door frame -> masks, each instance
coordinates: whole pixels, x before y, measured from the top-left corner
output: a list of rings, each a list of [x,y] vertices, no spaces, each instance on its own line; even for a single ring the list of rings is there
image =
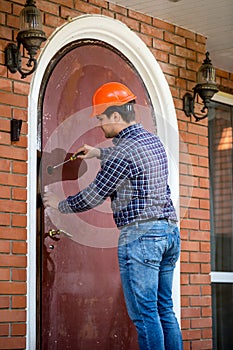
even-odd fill
[[[145,43],[131,30],[126,25],[119,21],[103,15],[84,15],[73,19],[58,28],[50,37],[47,41],[39,57],[37,69],[33,76],[30,87],[28,114],[28,193],[27,216],[28,238],[27,274],[28,278],[27,283],[27,349],[33,350],[36,349],[36,278],[37,274],[36,267],[36,234],[37,228],[36,223],[37,173],[37,142],[38,136],[37,132],[38,108],[38,104],[41,85],[44,75],[49,64],[58,51],[67,45],[77,40],[88,39],[101,40],[114,47],[121,52],[131,61],[144,83],[150,97],[155,113],[158,134],[164,144],[168,155],[169,169],[169,183],[172,193],[172,199],[177,211],[179,218],[179,138],[177,121],[175,109],[169,86],[163,73],[158,63]],[[174,308],[178,319],[180,320],[180,265],[179,261],[175,270],[174,281]]]

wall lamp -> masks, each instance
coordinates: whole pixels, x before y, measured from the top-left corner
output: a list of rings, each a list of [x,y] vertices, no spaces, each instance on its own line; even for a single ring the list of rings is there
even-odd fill
[[[208,110],[211,99],[218,90],[215,79],[216,79],[215,74],[215,70],[213,66],[209,57],[209,52],[206,52],[206,57],[198,71],[197,76],[197,85],[193,88],[194,92],[193,97],[190,93],[186,93],[183,98],[183,110],[187,117],[194,116],[196,122],[208,117]],[[202,115],[200,114],[195,114],[194,110],[195,104],[195,98],[197,94],[200,96],[204,104],[203,108],[201,110]]]
[[[41,14],[35,5],[36,1],[32,0],[27,0],[24,9],[20,13],[20,31],[19,31],[16,39],[17,39],[18,46],[12,43],[8,44],[5,50],[5,65],[7,66],[11,73],[16,73],[17,71],[21,74],[21,78],[23,79],[34,72],[37,67],[37,61],[35,56],[41,45],[46,39],[45,33],[42,30],[42,25]],[[21,43],[27,51],[29,58],[26,66],[33,69],[28,71],[22,70],[22,57],[20,51]]]

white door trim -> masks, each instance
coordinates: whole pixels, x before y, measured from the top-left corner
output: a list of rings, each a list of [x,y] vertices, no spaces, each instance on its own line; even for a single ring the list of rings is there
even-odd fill
[[[62,48],[71,42],[83,39],[91,39],[104,41],[117,49],[125,55],[134,65],[139,74],[143,80],[152,102],[155,112],[158,134],[163,142],[167,151],[169,160],[169,183],[171,188],[173,201],[179,217],[179,139],[176,115],[172,97],[170,90],[164,75],[158,63],[150,51],[140,38],[125,25],[121,22],[105,16],[97,15],[85,15],[76,18],[57,29],[47,41],[39,58],[38,67],[32,79],[29,97],[28,126],[29,127],[28,166],[28,260],[27,314],[27,349],[33,350],[36,349],[36,221],[37,165],[37,137],[38,101],[42,80],[45,72],[53,56]],[[180,319],[180,268],[178,263],[175,273],[174,280],[174,306],[178,319]]]

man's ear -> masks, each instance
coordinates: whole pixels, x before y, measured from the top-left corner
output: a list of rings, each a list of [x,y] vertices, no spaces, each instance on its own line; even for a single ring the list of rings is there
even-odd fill
[[[118,112],[114,112],[113,115],[115,124],[116,123],[122,122],[122,118],[120,114]]]

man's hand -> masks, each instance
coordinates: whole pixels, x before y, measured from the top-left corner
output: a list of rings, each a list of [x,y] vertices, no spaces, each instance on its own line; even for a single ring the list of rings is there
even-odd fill
[[[58,205],[61,199],[55,194],[52,192],[47,191],[44,193],[43,202],[45,206],[46,207],[50,207],[56,209],[58,209]]]
[[[84,153],[83,155],[79,155],[77,158],[81,159],[85,159],[98,158],[100,157],[100,149],[84,144],[83,146],[78,149],[76,153],[82,152]]]

